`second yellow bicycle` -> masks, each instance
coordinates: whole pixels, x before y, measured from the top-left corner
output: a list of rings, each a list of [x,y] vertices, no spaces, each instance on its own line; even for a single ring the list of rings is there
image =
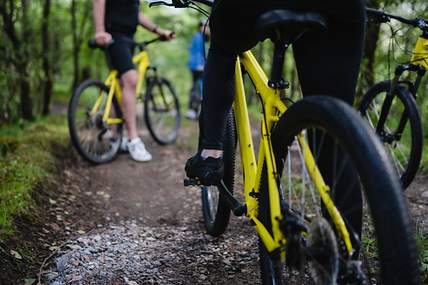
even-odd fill
[[[96,80],[87,80],[78,87],[70,100],[68,112],[68,122],[71,141],[80,155],[88,161],[95,164],[104,163],[113,159],[119,150],[122,137],[124,120],[122,116],[121,106],[122,94],[117,70],[111,70],[107,78],[104,82]],[[162,145],[173,143],[177,138],[180,126],[180,113],[179,102],[172,85],[169,81],[159,75],[156,67],[150,66],[149,56],[146,50],[147,45],[163,40],[159,38],[141,43],[131,42],[140,52],[132,58],[137,67],[139,78],[136,92],[138,100],[142,105],[137,112],[137,124],[140,130],[142,123],[142,116],[151,135],[156,142]],[[100,48],[94,42],[90,40],[89,45],[93,48]],[[143,95],[143,88],[144,82],[146,86],[145,95]]]

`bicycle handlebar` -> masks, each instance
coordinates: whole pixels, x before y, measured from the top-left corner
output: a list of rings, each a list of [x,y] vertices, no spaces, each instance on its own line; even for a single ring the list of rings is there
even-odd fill
[[[384,23],[388,22],[392,19],[394,19],[405,24],[413,26],[418,28],[425,32],[428,32],[428,21],[422,18],[411,19],[407,19],[403,17],[395,15],[390,14],[382,11],[370,8],[366,8],[367,14],[370,21],[378,23]]]
[[[171,7],[180,8],[186,8],[194,2],[200,3],[211,7],[213,4],[213,0],[171,0],[171,2],[159,1],[154,1],[149,3],[149,5],[150,7],[162,5]]]
[[[148,45],[158,41],[166,41],[166,38],[160,36],[148,41],[140,42],[141,43],[136,42],[133,40],[127,40],[123,39],[122,41],[125,41],[130,44],[140,49],[140,50],[144,50],[147,45],[148,47]],[[92,49],[105,49],[109,47],[110,45],[114,43],[114,41],[113,40],[105,46],[101,46],[97,44],[95,39],[90,39],[88,42],[88,46]],[[169,35],[171,36],[175,35],[175,32],[173,32]]]

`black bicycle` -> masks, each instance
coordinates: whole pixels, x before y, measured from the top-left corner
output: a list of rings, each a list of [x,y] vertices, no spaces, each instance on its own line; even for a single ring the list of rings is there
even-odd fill
[[[421,33],[408,64],[401,64],[396,67],[394,77],[390,80],[386,80],[378,83],[371,87],[364,96],[359,107],[360,112],[369,122],[383,142],[391,157],[397,174],[400,178],[404,189],[409,186],[416,174],[420,164],[422,154],[423,142],[422,126],[419,112],[416,104],[417,92],[424,76],[428,68],[428,21],[422,18],[408,19],[376,10],[370,9],[366,9],[371,22],[380,23],[386,23],[394,19],[400,22],[419,29]],[[416,77],[414,81],[403,79],[404,72],[415,73]]]

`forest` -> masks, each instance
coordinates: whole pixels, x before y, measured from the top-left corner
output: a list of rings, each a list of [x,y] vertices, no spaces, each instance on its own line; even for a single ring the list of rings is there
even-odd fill
[[[43,272],[55,254],[68,245],[67,240],[75,234],[88,234],[101,225],[132,215],[132,223],[138,219],[139,204],[150,207],[139,200],[131,206],[120,204],[121,197],[115,197],[114,189],[119,183],[102,184],[105,177],[115,177],[111,166],[94,167],[83,161],[71,147],[67,123],[67,106],[73,93],[85,79],[105,79],[109,73],[105,54],[100,49],[91,49],[87,43],[95,36],[91,0],[0,0],[0,265],[7,265],[0,269],[0,284],[16,284],[1,281],[25,280],[24,284],[45,284],[39,281],[50,279]],[[149,6],[147,2],[141,1],[141,11],[160,27],[176,32],[176,38],[170,41],[157,42],[147,48],[150,58],[150,64],[157,67],[161,74],[172,82],[183,114],[185,113],[193,76],[188,70],[189,48],[193,35],[199,30],[198,23],[206,18],[196,10]],[[388,23],[367,23],[365,41],[354,107],[358,107],[365,93],[376,83],[393,78],[396,65],[408,63],[421,31],[414,27],[393,20]],[[416,101],[422,125],[423,143],[420,166],[412,188],[406,193],[414,219],[419,255],[418,259],[423,280],[428,283],[428,102],[428,75],[420,83]],[[145,168],[141,173],[157,181],[146,185],[163,187],[161,195],[172,197],[165,189],[182,186],[180,178],[185,158],[197,145],[197,124],[188,120],[183,123],[183,137],[177,141],[177,149],[159,149],[150,141],[146,143],[158,157],[169,157],[175,164],[177,175],[172,172],[171,177],[156,177],[158,169],[169,170],[163,164]],[[420,18],[428,19],[428,0],[367,0],[367,6],[409,19]],[[288,49],[285,58],[284,77],[291,83],[285,94],[294,101],[302,97],[292,51]],[[253,48],[252,52],[265,70],[271,70],[273,44],[267,40]],[[259,118],[260,103],[251,81],[245,80],[245,86],[251,116]],[[178,233],[179,238],[191,245],[182,248],[183,255],[206,250],[192,242],[186,231]],[[137,168],[120,158],[112,164],[122,167],[144,186]],[[155,211],[151,215],[161,217],[154,222],[174,227],[181,224],[176,221],[177,217],[166,217]],[[139,42],[153,39],[157,35],[139,26],[135,39]],[[120,177],[122,184],[132,188],[130,201],[141,185],[134,185],[125,177]],[[246,241],[227,241],[226,246],[244,247]],[[415,81],[415,73],[404,73],[402,81]],[[150,241],[158,236],[149,230],[146,234]],[[95,186],[85,180],[99,180],[101,185]],[[125,277],[124,282],[104,284],[134,284]],[[85,213],[84,206],[94,210],[93,214]],[[92,203],[87,201],[93,198],[106,200]],[[130,230],[129,237],[134,238],[139,234]],[[172,181],[172,176],[180,180],[179,186]],[[170,237],[170,232],[162,232],[163,237]],[[163,258],[157,253],[153,253],[154,258]],[[101,206],[104,202],[114,210]],[[111,236],[121,236],[119,230]],[[193,198],[179,198],[187,202]],[[216,271],[220,277],[225,272]],[[226,278],[219,283],[231,281]],[[193,214],[194,209],[186,205]],[[82,223],[86,219],[92,224]]]
[[[90,50],[87,46],[87,42],[94,34],[92,22],[91,1],[85,0],[56,1],[52,0],[21,1],[5,0],[0,3],[1,20],[0,49],[1,53],[0,64],[0,124],[14,123],[24,120],[30,121],[42,116],[47,116],[51,111],[53,102],[58,98],[66,101],[70,94],[81,81],[92,76],[99,78],[107,72],[104,56],[101,52]],[[390,77],[396,64],[408,60],[419,32],[413,28],[393,21],[390,25],[370,24],[367,29],[365,49],[358,90],[359,95],[376,82]],[[155,65],[157,65],[171,73],[169,77],[175,80],[180,94],[185,93],[189,87],[188,76],[178,79],[177,74],[185,74],[188,47],[191,37],[195,32],[198,21],[203,17],[195,11],[160,8],[150,8],[146,5],[142,5],[145,13],[155,22],[176,32],[178,38],[173,42],[161,44],[162,48],[152,50]],[[408,1],[389,0],[385,1],[369,0],[366,6],[378,8],[410,18],[427,16],[427,2],[414,0]],[[270,64],[271,49],[268,42],[258,45],[255,49],[256,56],[266,65]],[[148,39],[152,35],[144,29],[140,29],[136,39]],[[291,93],[298,89],[298,82],[293,73],[289,77],[294,82]],[[421,95],[420,104],[426,106],[425,98]],[[422,84],[421,94],[425,93],[427,84]],[[288,68],[290,73],[294,72],[292,68]],[[291,54],[289,64],[292,65]],[[421,108],[422,113],[427,108]]]

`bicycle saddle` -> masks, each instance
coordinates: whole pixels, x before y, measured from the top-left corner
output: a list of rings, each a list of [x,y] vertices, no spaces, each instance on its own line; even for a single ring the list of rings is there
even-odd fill
[[[327,30],[327,19],[321,14],[314,12],[307,12],[279,9],[281,10],[272,10],[264,13],[256,20],[256,33],[260,41],[270,38],[274,40],[281,38],[290,43],[291,43],[304,33],[310,30]]]

